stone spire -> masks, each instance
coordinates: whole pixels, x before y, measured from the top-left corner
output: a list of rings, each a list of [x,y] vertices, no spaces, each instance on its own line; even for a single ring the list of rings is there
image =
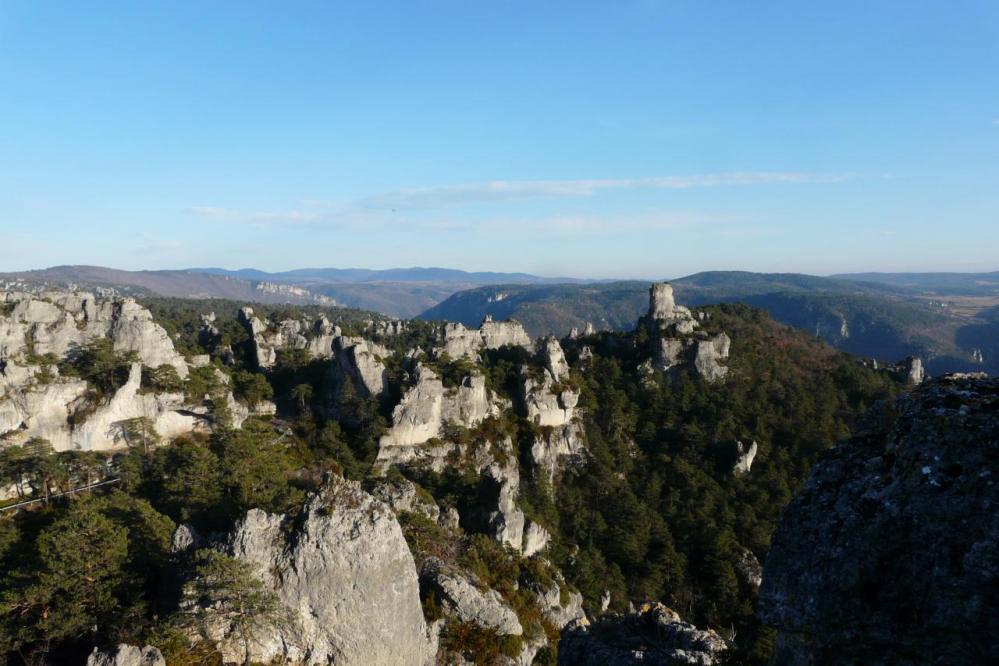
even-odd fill
[[[650,288],[649,317],[653,320],[667,320],[673,318],[675,314],[675,303],[672,286],[668,283],[664,282],[662,283],[653,283]]]

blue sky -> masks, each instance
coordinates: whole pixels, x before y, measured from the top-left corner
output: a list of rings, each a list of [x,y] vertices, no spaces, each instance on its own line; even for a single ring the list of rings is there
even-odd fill
[[[941,2],[711,2],[539,2],[301,2],[91,3],[0,0],[0,272],[79,262],[131,269],[214,265],[279,270],[305,266],[384,267],[426,265],[592,277],[671,277],[710,268],[823,273],[863,270],[999,270],[999,4],[993,0]]]

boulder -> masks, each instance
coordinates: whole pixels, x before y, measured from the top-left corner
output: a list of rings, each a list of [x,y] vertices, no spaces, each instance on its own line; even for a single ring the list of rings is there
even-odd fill
[[[87,660],[87,666],[167,666],[167,662],[159,649],[151,646],[139,647],[120,643],[117,648],[101,651],[95,647]]]
[[[380,482],[373,491],[373,496],[382,501],[392,508],[397,514],[401,512],[411,512],[420,514],[435,522],[439,522],[441,511],[437,504],[429,497],[421,496],[415,484],[405,478],[396,480]]]
[[[874,408],[849,441],[833,449],[815,465],[805,486],[785,509],[768,554],[759,595],[760,618],[778,629],[777,661],[786,664],[861,663],[870,664],[999,663],[999,489],[996,478],[999,455],[999,380],[957,376],[924,382],[892,403]]]
[[[247,513],[226,541],[229,554],[256,565],[258,573],[295,615],[290,626],[275,627],[252,646],[253,660],[267,662],[278,659],[310,664],[383,665],[412,665],[433,664],[436,653],[436,628],[428,627],[424,620],[415,563],[392,510],[360,489],[358,484],[334,477],[294,517],[273,515],[254,509]],[[216,638],[227,656],[240,658],[243,651],[238,639],[223,628]]]

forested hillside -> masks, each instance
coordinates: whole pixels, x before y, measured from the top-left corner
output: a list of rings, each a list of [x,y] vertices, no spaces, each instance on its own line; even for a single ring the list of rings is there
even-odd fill
[[[663,364],[657,355],[663,334],[645,322],[627,332],[606,332],[532,344],[487,337],[516,331],[505,323],[470,331],[423,322],[386,323],[352,311],[328,312],[337,328],[332,357],[309,356],[310,328],[298,343],[277,336],[292,320],[311,321],[320,311],[291,307],[238,315],[236,303],[153,300],[147,306],[193,368],[185,379],[153,373],[143,385],[149,393],[179,390],[208,405],[210,426],[167,440],[140,421],[120,448],[106,451],[53,450],[42,440],[5,433],[0,473],[18,491],[8,504],[34,497],[42,502],[0,515],[0,646],[10,663],[80,663],[94,646],[155,645],[172,664],[217,663],[230,652],[225,639],[202,631],[205,599],[234,594],[252,600],[229,620],[251,634],[259,629],[246,614],[279,624],[279,601],[233,546],[208,548],[213,534],[246,533],[251,508],[281,517],[285,535],[372,500],[329,489],[329,478],[344,475],[380,498],[412,485],[416,493],[405,507],[391,500],[419,571],[423,611],[428,625],[443,617],[439,660],[461,654],[479,664],[525,653],[535,664],[556,663],[560,622],[546,609],[543,590],[554,589],[554,604],[571,605],[577,589],[589,617],[626,609],[631,602],[662,601],[696,626],[716,630],[739,663],[767,663],[774,638],[754,617],[759,562],[765,558],[779,514],[821,453],[845,437],[870,406],[900,390],[897,379],[745,305],[719,305],[676,316],[695,333],[669,334],[694,346],[727,336],[727,370],[709,381],[692,365]],[[431,438],[403,440],[404,418],[439,380],[438,405],[482,390],[490,411],[472,422],[441,420]],[[494,592],[519,632],[470,624],[453,606],[444,577],[461,575]],[[106,380],[95,408],[121,390],[132,356],[93,343],[85,348],[100,362],[59,366],[95,386]],[[543,459],[539,451],[564,436],[573,439],[571,455]],[[365,394],[365,363],[381,368],[380,388]],[[104,478],[110,485],[57,499],[55,494]],[[262,348],[279,344],[273,366],[261,368]],[[318,511],[308,498],[323,493],[333,503]],[[517,519],[524,525],[524,542],[509,536]],[[550,413],[564,414],[558,425],[546,425]],[[250,414],[236,426],[233,408]],[[477,341],[467,354],[454,344]]]

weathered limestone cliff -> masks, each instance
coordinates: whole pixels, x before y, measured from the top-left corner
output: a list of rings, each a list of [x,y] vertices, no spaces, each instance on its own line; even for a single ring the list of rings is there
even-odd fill
[[[332,477],[325,488],[308,501],[299,516],[289,517],[251,510],[227,539],[225,547],[229,554],[255,565],[259,574],[293,613],[291,625],[274,627],[252,643],[251,650],[254,661],[288,660],[305,664],[385,665],[416,666],[434,663],[437,650],[436,627],[429,627],[423,617],[416,566],[393,512],[349,481]],[[222,622],[215,637],[229,659],[242,661],[243,648],[239,637]]]
[[[539,355],[544,371],[539,380],[526,372],[523,389],[523,398],[528,420],[543,429],[532,444],[531,455],[534,463],[552,479],[566,464],[579,464],[585,457],[585,446],[582,426],[575,417],[579,394],[567,381],[569,377],[569,367],[560,344],[555,338],[543,339]]]
[[[893,404],[874,409],[852,440],[835,448],[815,466],[804,488],[785,510],[767,558],[759,600],[760,617],[779,630],[777,663],[798,665],[836,663],[893,664],[966,664],[999,662],[999,474],[999,380],[955,376],[923,383]]]
[[[357,337],[336,336],[332,343],[333,361],[333,373],[337,383],[339,400],[348,386],[360,397],[379,396],[386,390],[388,383],[386,369],[382,359],[389,355],[388,350],[374,343]]]
[[[173,366],[181,378],[188,376],[188,367],[183,358],[175,349],[165,330],[153,321],[151,313],[130,298],[99,299],[89,293],[52,291],[38,294],[19,292],[0,292],[0,313],[7,309],[10,314],[0,317],[0,359],[13,360],[31,353],[38,356],[50,353],[60,357],[96,338],[109,338],[117,352],[134,352],[145,365],[154,368],[164,364]]]

